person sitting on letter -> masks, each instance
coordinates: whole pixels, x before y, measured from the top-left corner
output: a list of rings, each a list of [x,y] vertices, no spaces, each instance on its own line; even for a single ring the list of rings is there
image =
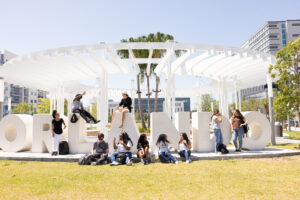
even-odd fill
[[[92,165],[107,164],[107,159],[109,151],[109,147],[107,142],[104,141],[104,135],[105,134],[102,133],[98,134],[98,142],[97,140],[94,144],[92,153],[93,153],[92,159],[95,160],[95,161],[90,164]]]
[[[96,120],[90,113],[85,110],[84,109],[82,102],[81,103],[82,96],[86,94],[85,90],[82,94],[77,94],[74,99],[72,105],[72,112],[75,113],[80,113],[81,117],[83,117],[87,123],[94,122],[92,123],[96,124],[100,122],[100,120]]]
[[[131,108],[132,102],[131,98],[128,96],[127,92],[123,92],[122,95],[123,97],[121,101],[114,111],[112,117],[111,123],[113,123],[115,116],[117,112],[121,112],[122,114],[121,119],[121,123],[119,127],[120,128],[122,128],[124,123],[125,115],[126,112],[131,112]]]
[[[63,119],[59,117],[61,116],[60,115],[55,109],[52,114],[53,118],[52,123],[52,129],[53,145],[52,154],[50,155],[54,156],[58,155],[58,149],[61,138],[62,132],[63,134],[62,125],[64,125],[64,130],[66,127],[66,125]]]
[[[141,161],[142,165],[144,165],[149,163],[149,142],[148,142],[146,134],[141,134],[139,138],[137,146],[138,152],[137,154]],[[145,158],[145,162],[144,160]]]

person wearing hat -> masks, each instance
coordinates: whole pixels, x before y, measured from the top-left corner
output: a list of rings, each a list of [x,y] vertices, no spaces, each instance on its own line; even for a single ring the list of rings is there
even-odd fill
[[[94,122],[92,123],[96,124],[100,122],[100,120],[96,120],[90,113],[85,110],[84,109],[82,102],[81,103],[82,96],[86,94],[86,91],[85,91],[81,94],[77,94],[74,99],[72,105],[72,112],[75,113],[80,113],[81,117],[83,117],[86,121],[87,123]]]
[[[125,117],[125,113],[127,112],[131,112],[131,108],[132,102],[131,98],[129,97],[127,92],[123,92],[122,94],[122,98],[123,97],[121,101],[114,111],[112,116],[112,120],[111,123],[113,123],[115,116],[117,112],[121,112],[122,114],[121,119],[121,123],[119,127],[120,128],[124,127],[123,126],[124,121]]]

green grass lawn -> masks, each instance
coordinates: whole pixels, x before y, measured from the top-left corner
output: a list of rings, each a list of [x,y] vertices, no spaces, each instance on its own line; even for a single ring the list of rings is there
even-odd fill
[[[284,138],[288,139],[291,139],[300,140],[300,132],[298,131],[290,131],[289,134],[290,135]],[[287,133],[287,131],[283,131],[286,133]]]
[[[53,199],[57,200],[62,199],[176,199],[287,199],[299,199],[300,193],[299,187],[300,179],[300,156],[268,159],[234,160],[212,161],[196,161],[188,165],[182,162],[178,165],[157,163],[145,166],[136,163],[133,167],[124,166],[110,167],[109,165],[103,166],[79,166],[75,163],[51,162],[0,161],[0,199],[10,199],[14,200],[23,199]]]
[[[300,150],[300,146],[299,144],[287,143],[278,143],[277,141],[276,145],[271,145],[270,142],[267,146],[267,147],[278,148],[283,149],[298,150],[298,151]]]

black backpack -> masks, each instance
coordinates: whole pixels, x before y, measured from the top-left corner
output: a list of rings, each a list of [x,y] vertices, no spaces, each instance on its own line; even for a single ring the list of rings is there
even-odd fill
[[[125,153],[121,152],[117,154],[119,155],[116,156],[116,162],[118,162],[120,164],[125,164],[126,160],[126,156]]]
[[[226,146],[227,145],[221,144],[219,144],[217,148],[217,150],[223,154],[228,154],[229,152]]]
[[[64,155],[69,154],[69,147],[68,142],[64,141],[61,141],[59,144],[59,155]]]
[[[85,155],[80,158],[79,157],[78,164],[79,165],[90,165],[92,161],[93,157],[93,155],[91,154],[85,154]]]
[[[72,122],[70,123],[76,123],[78,120],[78,118],[76,114],[74,112],[73,114],[70,121]]]

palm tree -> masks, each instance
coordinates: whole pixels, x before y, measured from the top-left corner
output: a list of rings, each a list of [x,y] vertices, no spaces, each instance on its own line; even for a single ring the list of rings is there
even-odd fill
[[[143,82],[146,75],[147,85],[147,94],[146,94],[148,102],[148,117],[147,124],[149,128],[150,126],[150,113],[151,109],[150,104],[150,98],[151,94],[150,89],[150,77],[155,74],[155,79],[156,83],[155,88],[156,89],[152,91],[155,93],[155,98],[153,111],[156,112],[157,110],[157,103],[158,93],[161,91],[159,90],[160,78],[154,72],[155,68],[158,64],[151,64],[150,67],[150,71],[149,75],[146,71],[147,67],[147,64],[139,64],[140,72],[137,76],[137,88],[139,108],[140,112],[140,116],[142,120],[142,127],[145,128],[145,124],[144,120],[142,107],[141,102],[141,98],[140,83],[144,83]],[[171,35],[158,32],[155,34],[151,33],[146,36],[140,36],[136,38],[134,38],[130,37],[127,41],[127,39],[122,39],[121,42],[165,42],[169,40],[174,40],[174,37]],[[150,53],[149,50],[141,49],[137,50],[133,50],[134,56],[137,58],[148,58]],[[153,51],[152,58],[161,58],[166,52],[166,50],[164,50],[154,49]],[[121,57],[125,58],[129,58],[129,54],[127,50],[119,50],[118,53]]]

